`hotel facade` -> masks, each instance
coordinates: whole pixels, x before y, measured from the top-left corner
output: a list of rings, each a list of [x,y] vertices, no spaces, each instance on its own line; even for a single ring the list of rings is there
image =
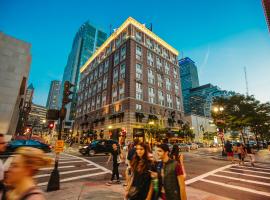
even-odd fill
[[[130,17],[104,42],[104,43],[89,59],[80,70],[81,76],[78,94],[78,100],[74,130],[81,136],[91,130],[96,131],[98,136],[101,131],[106,139],[110,136],[118,137],[122,131],[126,132],[126,141],[132,141],[135,137],[146,139],[146,126],[150,124],[157,124],[172,133],[179,130],[184,117],[178,61],[178,51],[161,39],[142,24]]]

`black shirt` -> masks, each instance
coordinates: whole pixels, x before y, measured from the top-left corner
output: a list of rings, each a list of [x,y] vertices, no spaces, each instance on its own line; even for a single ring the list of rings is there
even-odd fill
[[[117,164],[117,159],[119,154],[119,150],[118,149],[116,150],[112,150],[111,155],[112,153],[112,159],[113,157],[112,161],[113,159],[113,164]]]
[[[230,153],[233,152],[232,149],[232,144],[230,143],[226,143],[225,148],[226,152]]]

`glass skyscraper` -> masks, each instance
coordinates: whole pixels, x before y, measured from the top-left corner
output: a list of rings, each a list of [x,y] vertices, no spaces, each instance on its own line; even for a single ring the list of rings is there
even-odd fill
[[[197,66],[196,66],[194,61],[193,61],[188,57],[186,57],[178,61],[180,62],[179,63],[181,80],[182,91],[184,108],[185,113],[189,113],[191,112],[190,103],[190,89],[193,88],[198,87],[199,85],[199,79],[198,77]]]
[[[67,113],[65,123],[66,126],[71,126],[73,120],[75,116],[77,97],[77,93],[79,86],[80,75],[79,71],[81,66],[83,66],[90,56],[94,53],[96,49],[100,47],[107,38],[107,34],[103,31],[99,30],[87,21],[87,22],[82,25],[78,31],[73,41],[72,48],[68,58],[67,64],[64,71],[62,82],[59,101],[59,107],[61,106],[63,90],[65,81],[69,81],[75,85],[73,89],[72,101],[67,107]]]
[[[48,96],[46,107],[48,109],[58,109],[59,101],[59,92],[61,84],[61,82],[57,80],[52,80],[50,86],[50,90]]]

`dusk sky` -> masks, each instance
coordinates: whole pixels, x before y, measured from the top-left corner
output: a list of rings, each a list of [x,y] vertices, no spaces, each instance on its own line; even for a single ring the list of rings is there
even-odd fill
[[[227,90],[231,90],[242,93],[246,92],[245,85],[244,66],[246,66],[250,93],[263,102],[270,101],[270,34],[268,30],[262,6],[261,0],[162,0],[112,1],[112,0],[95,1],[77,0],[48,0],[44,1],[32,0],[0,0],[0,31],[19,39],[32,43],[32,61],[29,82],[35,86],[34,103],[45,105],[49,90],[50,80],[61,79],[75,34],[82,23],[88,20],[94,25],[108,33],[110,24],[115,28],[119,26],[130,16],[142,23],[148,24],[152,22],[154,32],[182,53],[178,57],[187,56],[197,62],[200,84],[211,83]]]

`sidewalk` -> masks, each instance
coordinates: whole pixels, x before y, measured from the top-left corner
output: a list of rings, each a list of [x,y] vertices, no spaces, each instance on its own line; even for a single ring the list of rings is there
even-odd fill
[[[72,182],[68,183],[61,183],[61,190],[47,193],[45,193],[46,198],[50,200],[123,200],[124,192],[124,188],[122,185],[118,185],[106,186],[104,182]],[[219,196],[199,190],[188,186],[187,189],[188,200],[230,200],[230,199]]]

